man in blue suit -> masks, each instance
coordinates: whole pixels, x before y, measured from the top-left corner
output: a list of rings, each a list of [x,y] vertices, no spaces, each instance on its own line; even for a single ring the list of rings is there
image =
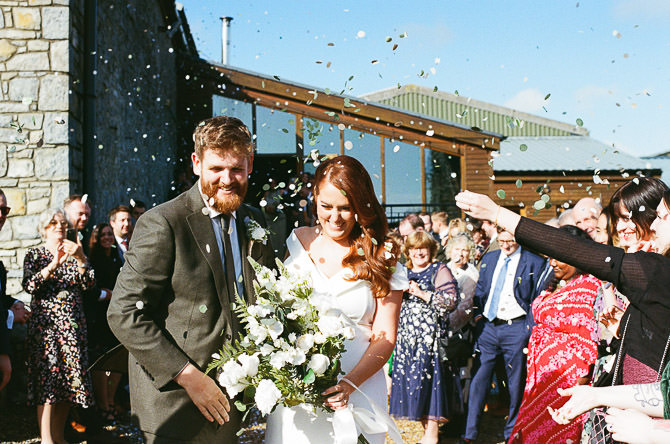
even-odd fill
[[[482,259],[480,273],[474,297],[476,330],[477,334],[475,346],[480,366],[471,383],[466,430],[463,442],[473,442],[477,437],[479,421],[490,386],[491,378],[497,356],[502,354],[505,362],[510,396],[509,414],[504,431],[505,440],[507,441],[513,429],[522,399],[526,372],[526,363],[524,349],[527,345],[530,334],[530,324],[532,319],[531,306],[533,300],[538,293],[538,280],[544,268],[544,259],[519,247],[511,233],[500,230],[497,239],[500,249],[485,254]]]

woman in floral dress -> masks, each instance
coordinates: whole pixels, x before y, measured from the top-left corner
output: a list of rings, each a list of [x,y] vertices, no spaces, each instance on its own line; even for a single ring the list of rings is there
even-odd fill
[[[400,316],[394,359],[390,405],[390,412],[395,418],[421,421],[425,431],[421,444],[436,444],[438,440],[438,424],[449,419],[448,399],[459,394],[450,393],[449,373],[444,371],[439,360],[437,339],[446,331],[449,313],[457,307],[459,300],[457,283],[448,267],[444,264],[434,261],[438,246],[431,236],[424,231],[419,231],[408,236],[404,247],[407,263],[410,288],[404,295]]]
[[[64,443],[64,428],[70,406],[75,403],[85,407],[92,405],[90,376],[87,371],[88,362],[86,336],[86,323],[83,310],[82,291],[94,285],[94,274],[80,245],[66,239],[67,222],[63,210],[50,210],[40,217],[39,230],[45,246],[28,250],[24,260],[23,289],[32,295],[31,306],[32,314],[28,322],[27,344],[28,356],[28,402],[36,405],[42,443]]]
[[[585,417],[580,421],[575,421],[569,424],[558,424],[551,417],[551,411],[562,406],[566,402],[556,390],[574,386],[580,378],[588,376],[589,368],[597,359],[597,347],[592,337],[597,327],[593,313],[593,304],[598,290],[602,284],[598,279],[562,262],[551,258],[550,263],[554,270],[555,280],[549,288],[536,297],[532,305],[532,312],[536,325],[533,329],[528,346],[526,383],[521,407],[509,443],[578,443]],[[560,228],[575,236],[590,239],[587,233],[573,226],[565,226]]]

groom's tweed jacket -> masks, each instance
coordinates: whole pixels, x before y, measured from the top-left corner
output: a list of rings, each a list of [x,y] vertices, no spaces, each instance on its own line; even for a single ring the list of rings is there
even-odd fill
[[[123,267],[116,284],[108,311],[108,319],[112,331],[129,351],[129,373],[132,412],[149,443],[221,443],[236,442],[240,419],[231,401],[231,421],[223,426],[207,422],[185,392],[173,379],[189,361],[203,371],[225,341],[237,336],[239,323],[234,322],[226,282],[226,277],[210,217],[202,212],[204,205],[197,184],[188,191],[168,202],[148,211],[138,220]],[[252,297],[254,272],[245,257],[250,256],[263,265],[273,266],[274,254],[270,245],[253,242],[251,252],[244,219],[249,216],[265,227],[265,220],[259,211],[243,204],[236,212],[237,231],[243,265],[244,285],[248,300]]]

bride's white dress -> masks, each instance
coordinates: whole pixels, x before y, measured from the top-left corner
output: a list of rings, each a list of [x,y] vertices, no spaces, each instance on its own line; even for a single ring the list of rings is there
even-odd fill
[[[315,292],[328,294],[333,298],[335,305],[347,315],[356,325],[356,335],[354,339],[346,342],[346,350],[341,359],[342,370],[347,373],[357,364],[368,347],[370,342],[372,324],[376,306],[376,300],[373,296],[369,282],[363,280],[349,281],[344,279],[354,273],[349,269],[344,269],[329,278],[320,272],[294,232],[287,238],[287,245],[290,255],[285,264],[291,269],[311,275]],[[266,444],[276,444],[280,443],[293,444],[333,443],[335,440],[332,423],[332,414],[319,409],[315,411],[310,407],[303,405],[290,408],[280,406],[268,417],[265,440]],[[381,408],[388,411],[386,382],[381,369],[358,387]],[[399,265],[390,282],[392,290],[404,290],[409,286],[403,267]],[[371,406],[359,392],[352,392],[348,404],[372,410]],[[364,436],[372,444],[383,444],[385,440],[385,433]]]

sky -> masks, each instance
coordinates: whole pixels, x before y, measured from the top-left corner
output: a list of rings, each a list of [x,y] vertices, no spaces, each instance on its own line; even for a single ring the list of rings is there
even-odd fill
[[[346,85],[352,88],[347,94],[354,96],[406,84],[420,85],[527,112],[574,125],[580,118],[592,137],[638,157],[670,151],[670,140],[663,129],[670,126],[670,1],[664,0],[506,0],[449,0],[416,2],[391,0],[325,1],[243,1],[187,0],[182,2],[201,57],[215,61],[221,60],[221,16],[233,16],[229,65],[268,75],[276,75],[285,80],[340,92]]]

